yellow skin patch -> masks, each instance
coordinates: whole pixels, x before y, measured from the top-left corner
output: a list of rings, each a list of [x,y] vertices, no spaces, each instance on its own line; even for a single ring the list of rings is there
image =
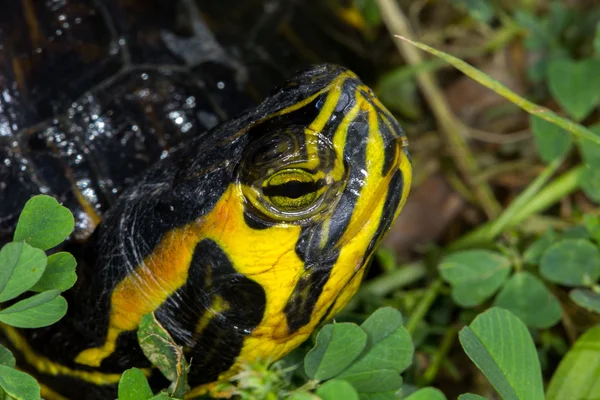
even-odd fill
[[[114,374],[91,371],[76,370],[54,362],[38,354],[28,345],[26,340],[21,336],[15,328],[0,323],[0,326],[4,334],[10,341],[16,350],[24,356],[26,361],[40,372],[49,375],[64,375],[79,378],[85,381],[99,385],[112,384],[118,383],[121,377],[120,373]],[[144,372],[149,377],[149,370],[145,369]]]

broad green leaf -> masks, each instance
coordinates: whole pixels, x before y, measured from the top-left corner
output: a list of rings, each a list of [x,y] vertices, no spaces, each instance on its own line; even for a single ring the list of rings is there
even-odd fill
[[[306,374],[313,379],[321,380],[325,380],[336,376],[347,368],[360,354],[365,347],[367,342],[367,334],[357,325],[350,323],[335,323],[324,326],[317,336],[315,347],[310,350],[305,358],[304,366]]]
[[[403,318],[401,312],[391,307],[381,307],[373,313],[361,324],[361,328],[368,334],[368,344],[370,345],[380,341],[403,326]]]
[[[600,314],[600,294],[588,289],[574,289],[568,294],[572,301],[581,307],[587,309],[588,311],[595,312]]]
[[[408,67],[400,67],[382,76],[379,81],[377,88],[377,95],[386,105],[389,109],[411,120],[417,119],[422,115],[423,111],[416,82],[413,75],[408,74]]]
[[[485,375],[504,400],[543,400],[544,398],[541,370],[535,345],[525,325],[515,316],[506,310],[494,307],[477,316],[473,322],[459,332],[459,339],[465,351],[469,357]]]
[[[174,398],[164,393],[160,393],[155,396],[149,399],[152,400],[167,400],[174,399]]]
[[[359,393],[360,400],[398,400],[398,390],[391,390],[393,391],[389,391],[370,393]]]
[[[11,270],[12,275],[0,292],[0,302],[4,302],[12,299],[20,295],[32,287],[40,278],[44,272],[46,266],[47,260],[45,253],[41,250],[33,247],[26,243],[20,242],[13,242],[5,245],[0,252],[0,268],[6,266],[7,270]],[[9,255],[6,258],[5,254]]]
[[[508,310],[520,318],[528,326],[532,328],[545,329],[554,325],[560,321],[562,310],[559,302],[556,298],[539,279],[528,272],[517,272],[506,283],[495,300],[494,305]]]
[[[11,277],[15,268],[18,265],[23,245],[23,242],[15,242],[4,245],[0,250],[0,293],[2,292],[5,286]]]
[[[550,246],[543,256],[540,262],[540,273],[547,279],[556,283],[568,286],[584,286],[592,284],[596,282],[600,276],[600,253],[597,247],[587,240],[583,239],[564,239]]]
[[[537,151],[540,157],[545,163],[549,163],[558,158],[562,157],[569,152],[572,146],[572,137],[566,133],[563,129],[547,121],[532,115],[530,117],[530,123],[532,131],[534,135]]]
[[[510,261],[501,254],[485,250],[470,250],[454,253],[449,255],[444,258],[439,266],[440,273],[443,279],[452,286],[452,296],[456,303],[464,307],[472,307],[480,304],[495,293],[505,280],[509,273],[511,268]]]
[[[579,183],[581,188],[588,198],[596,203],[600,203],[600,168],[586,166],[581,174]]]
[[[543,254],[547,249],[558,237],[555,231],[549,228],[546,232],[528,247],[524,253],[524,261],[530,264],[537,265]]]
[[[476,394],[466,393],[467,394],[463,394],[459,395],[458,400],[488,400],[484,397]]]
[[[452,3],[464,9],[469,13],[471,17],[475,19],[485,23],[489,23],[495,14],[494,8],[490,1],[491,0],[452,0]]]
[[[593,44],[594,50],[597,55],[600,55],[600,22],[598,22],[598,23],[596,26],[596,32],[594,37]]]
[[[65,291],[71,288],[75,283],[77,279],[77,276],[75,271],[77,263],[73,255],[67,252],[60,252],[50,255],[48,258],[48,263],[44,272],[40,279],[31,289],[33,291],[41,292],[43,291],[57,289]]]
[[[189,388],[187,381],[187,375],[188,365],[183,354],[183,349],[175,343],[171,336],[155,317],[154,314],[150,313],[143,316],[137,332],[138,341],[142,350],[145,355],[162,373],[166,378],[173,382],[171,394],[174,397],[183,397],[183,395]]]
[[[54,290],[40,293],[20,301],[9,307],[0,311],[0,321],[9,325],[20,328],[38,328],[50,325],[58,321],[66,314],[67,308],[67,302],[62,296],[58,296],[60,291]]]
[[[597,144],[589,140],[580,138],[578,141],[579,148],[584,162],[586,165],[592,168],[600,168],[600,145]],[[600,136],[600,124],[596,124],[589,127],[589,130],[593,132],[596,136]]]
[[[59,244],[67,238],[74,228],[74,219],[72,214],[67,208],[60,205],[57,200],[49,196],[43,195],[39,195],[31,198],[26,204],[19,218],[14,237],[14,241],[25,241],[32,246],[43,250],[47,250]]]
[[[598,72],[600,69],[600,61],[592,58],[588,58],[580,61],[576,61],[565,59],[553,61],[548,68],[549,88],[552,95],[571,117],[577,121],[583,120],[598,104],[600,100],[600,76]]]
[[[382,19],[378,5],[376,0],[357,0],[357,4],[358,4],[362,12],[361,12],[368,26],[372,28],[375,28],[380,26],[382,22]]]
[[[352,363],[349,367],[338,375],[339,378],[346,378],[353,375],[376,370],[393,370],[400,373],[406,369],[412,362],[414,347],[410,335],[402,324],[402,316],[400,312],[390,307],[377,309],[360,327],[367,333],[367,343],[359,358]]]
[[[121,377],[118,387],[118,400],[145,400],[154,397],[153,393],[143,372],[140,369],[132,368],[125,371]]]
[[[563,231],[561,235],[561,239],[590,239],[590,234],[588,230],[587,230],[585,226],[578,225],[567,228]]]
[[[596,325],[581,336],[576,342],[571,350],[564,356],[551,380],[547,391],[546,400],[585,399],[600,399],[600,325]]]
[[[15,358],[14,357],[12,353],[5,347],[1,345],[0,346],[0,365],[8,366],[9,367],[14,368],[16,364]]]
[[[600,217],[588,214],[584,216],[584,224],[590,235],[596,242],[597,244],[600,243]]]
[[[18,400],[38,400],[41,398],[40,393],[40,387],[34,378],[25,373],[4,365],[0,365],[0,387],[11,399]]]
[[[404,400],[447,400],[446,396],[438,389],[429,387],[418,390],[409,396]]]
[[[391,391],[397,391],[402,385],[402,379],[398,372],[391,370],[381,369],[379,370],[375,370],[358,373],[340,378],[351,383],[361,396],[362,399],[362,393],[375,393]]]
[[[341,399],[348,400],[359,400],[358,394],[354,388],[351,384],[343,380],[333,379],[334,380],[327,381],[316,390],[316,394],[323,400],[337,400]]]

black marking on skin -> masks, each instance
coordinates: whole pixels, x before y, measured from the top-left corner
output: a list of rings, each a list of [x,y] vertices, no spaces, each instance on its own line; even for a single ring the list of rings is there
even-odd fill
[[[369,135],[368,114],[363,112],[351,123],[344,148],[344,160],[352,160],[352,164],[348,178],[348,182],[336,207],[329,216],[328,235],[324,246],[321,246],[323,227],[322,222],[314,227],[303,229],[296,246],[296,253],[305,263],[307,270],[307,277],[300,280],[296,286],[284,310],[290,331],[293,332],[308,323],[314,307],[339,255],[338,242],[347,228],[352,216],[362,188],[364,178],[361,171],[366,168],[366,143]],[[311,285],[306,283],[309,278]],[[303,292],[307,290],[307,295]]]
[[[288,331],[291,335],[303,326],[310,322],[313,310],[324,287],[330,276],[331,271],[337,259],[337,253],[335,259],[328,263],[315,266],[307,269],[298,282],[284,309],[288,327]]]
[[[246,225],[253,229],[258,230],[268,229],[277,223],[274,221],[270,222],[266,221],[266,217],[260,218],[256,217],[251,214],[259,212],[250,205],[246,205],[246,207],[244,210],[244,220]]]
[[[357,84],[356,80],[348,79],[344,81],[339,98],[333,113],[327,121],[321,133],[332,142],[335,134],[345,115],[347,108],[351,107],[356,104],[356,99],[354,93]],[[335,160],[330,157],[334,156],[321,147],[318,154],[321,161],[321,165],[320,167],[323,171],[328,172],[332,170],[335,164]]]
[[[390,172],[391,168],[395,166],[394,161],[396,158],[396,152],[398,151],[398,147],[395,142],[396,140],[393,134],[390,130],[387,124],[385,123],[381,113],[379,111],[377,115],[378,124],[380,133],[383,139],[384,145],[384,161],[381,173],[381,176],[387,176]]]
[[[360,112],[350,125],[344,148],[344,160],[350,163],[347,167],[348,173],[346,186],[336,207],[331,214],[330,218],[326,243],[322,251],[325,252],[337,246],[340,239],[346,230],[353,214],[355,210],[356,205],[364,184],[364,178],[362,171],[367,170],[366,149],[369,138],[368,112]],[[314,243],[316,249],[318,249],[318,244]]]
[[[262,319],[266,305],[266,296],[264,290],[260,285],[236,271],[231,261],[215,241],[204,239],[196,246],[190,267],[188,281],[164,302],[156,312],[157,319],[165,326],[176,341],[187,348],[186,356],[190,359],[193,366],[188,378],[190,385],[194,386],[213,381],[223,372],[231,367],[242,348],[244,339],[256,328]],[[201,334],[195,333],[195,329],[204,314],[209,311],[217,295],[226,302],[227,309],[214,314]]]
[[[393,221],[394,214],[395,214],[401,200],[404,187],[404,176],[401,170],[397,170],[392,177],[389,184],[381,216],[379,225],[369,244],[365,253],[365,258],[368,258],[375,248],[380,240],[390,227]]]

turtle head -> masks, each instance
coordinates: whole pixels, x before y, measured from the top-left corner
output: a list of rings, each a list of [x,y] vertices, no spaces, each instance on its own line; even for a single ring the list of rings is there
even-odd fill
[[[120,198],[95,234],[93,268],[80,268],[80,291],[81,315],[71,314],[74,321],[106,320],[106,325],[89,332],[90,341],[104,344],[81,352],[74,361],[96,368],[108,359],[126,360],[132,346],[118,341],[137,328],[144,314],[152,312],[194,361],[189,375],[190,385],[200,385],[221,379],[236,371],[243,361],[281,357],[307,338],[319,322],[339,311],[356,291],[372,253],[398,214],[409,192],[411,169],[403,130],[370,90],[351,72],[338,66],[324,65],[305,70],[284,84],[256,108],[217,127],[165,158]],[[98,309],[96,318],[88,315],[89,309]]]
[[[278,307],[271,310],[272,315],[265,324],[272,323],[274,331],[306,337],[320,320],[334,314],[344,306],[358,287],[366,265],[377,245],[398,214],[407,197],[411,179],[411,166],[406,147],[407,140],[399,124],[365,84],[351,71],[338,66],[321,65],[302,72],[287,82],[259,107],[263,114],[251,124],[247,132],[248,142],[238,167],[236,192],[243,207],[244,223],[249,229],[229,231],[226,237],[246,249],[240,257],[240,271],[260,283],[269,297],[277,299]]]

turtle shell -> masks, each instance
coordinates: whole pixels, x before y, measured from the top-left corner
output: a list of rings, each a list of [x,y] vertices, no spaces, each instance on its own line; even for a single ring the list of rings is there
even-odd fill
[[[59,0],[45,1],[25,0],[6,2],[0,15],[0,200],[0,237],[8,235],[14,228],[18,214],[29,197],[38,193],[51,194],[75,213],[77,238],[86,238],[119,194],[138,175],[171,149],[186,139],[200,134],[224,119],[241,111],[251,103],[243,91],[243,69],[229,58],[206,27],[192,2],[182,1]]]
[[[305,61],[342,61],[347,52],[333,51],[332,39],[297,21],[306,21],[306,10],[323,2],[310,0],[298,2],[257,0],[245,2],[226,1],[160,0],[23,0],[4,2],[0,21],[0,242],[6,241],[13,230],[19,213],[28,198],[39,193],[51,194],[73,211],[76,219],[75,239],[85,239],[92,232],[102,215],[133,180],[175,146],[241,111],[262,98],[267,89]],[[311,43],[318,44],[314,52],[309,50]]]

